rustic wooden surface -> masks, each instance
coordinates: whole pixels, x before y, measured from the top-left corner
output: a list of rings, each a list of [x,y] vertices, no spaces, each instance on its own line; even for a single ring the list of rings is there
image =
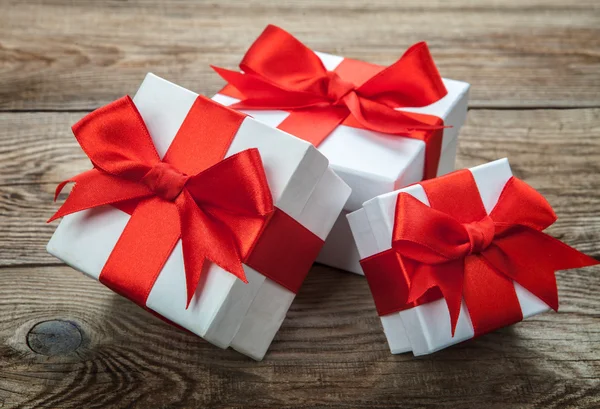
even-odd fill
[[[426,357],[390,355],[364,278],[315,265],[264,361],[259,364],[231,350],[219,350],[198,338],[170,327],[47,255],[44,248],[55,226],[43,222],[57,208],[50,197],[57,182],[90,166],[70,133],[69,126],[87,112],[126,93],[133,93],[148,70],[210,96],[222,85],[218,77],[210,72],[209,63],[233,68],[249,44],[267,23],[281,24],[316,49],[389,64],[413,41],[427,40],[443,75],[473,83],[468,121],[460,136],[458,166],[467,167],[508,155],[515,173],[546,195],[560,217],[549,233],[600,259],[600,4],[597,0],[498,0],[474,1],[418,0],[268,1],[200,2],[189,0],[114,1],[0,0],[0,408],[119,408],[234,407],[345,408],[448,407],[531,408],[600,407],[600,267],[558,272],[561,312],[548,313]]]

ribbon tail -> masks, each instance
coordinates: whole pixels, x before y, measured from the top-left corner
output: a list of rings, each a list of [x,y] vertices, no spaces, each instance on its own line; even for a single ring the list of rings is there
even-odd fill
[[[540,299],[550,307],[556,311],[558,310],[558,294],[555,275],[555,271],[597,265],[599,261],[580,252],[552,237],[534,229],[522,226],[516,226],[505,236],[496,238],[493,244],[484,252],[485,260],[496,269],[518,283]]]
[[[281,92],[281,89],[260,77],[255,75],[245,74],[241,72],[222,68],[211,65],[211,68],[229,84],[234,87],[244,95],[252,94],[256,97],[262,93],[269,95],[274,92],[276,93]]]
[[[371,129],[380,132],[390,134],[405,134],[415,130],[436,130],[446,128],[450,126],[445,126],[436,122],[432,124],[418,119],[414,116],[407,112],[396,110],[376,101],[359,97],[356,93],[352,92],[343,98],[346,105],[356,120],[367,129]]]
[[[225,270],[231,273],[246,283],[248,282],[243,269],[241,257],[231,232],[224,224],[214,219],[198,207],[190,193],[185,188],[175,202],[179,213],[181,228],[181,235],[186,276],[186,285],[187,297],[186,308],[188,308],[202,277],[203,270],[207,261],[213,262]]]
[[[463,284],[463,260],[454,260],[446,263],[433,265],[427,264],[421,264],[417,266],[415,273],[411,280],[410,288],[408,298],[408,303],[414,303],[428,291],[436,287],[440,290],[447,304],[450,317],[452,337],[454,336],[462,302]]]
[[[376,101],[358,97],[356,93],[349,93],[344,100],[352,115],[349,119],[356,121],[362,127],[383,133],[403,136],[424,141],[426,146],[423,179],[430,179],[437,176],[439,160],[441,155],[443,136],[443,129],[450,126],[443,126],[443,121],[435,116],[399,111]]]
[[[139,183],[134,182],[105,173],[96,169],[92,169],[63,182],[58,185],[55,194],[55,201],[65,185],[71,182],[75,182],[75,185],[65,202],[53,216],[47,222],[51,222],[66,215],[80,211],[108,204],[112,204],[127,200],[146,197],[152,195],[152,192],[145,186]]]
[[[243,95],[242,100],[229,106],[232,108],[242,110],[288,110],[305,108],[325,103],[326,101],[317,95],[301,91],[295,91],[273,83],[267,79],[254,74],[246,74],[213,66],[211,66],[221,77]]]
[[[164,265],[170,256],[180,237],[180,229],[177,210],[173,203],[153,197],[139,203],[133,212],[124,230],[118,240],[102,270],[99,280],[114,291],[126,297],[142,307],[146,307],[146,301]]]
[[[464,295],[465,303],[470,315],[475,335],[476,336],[522,321],[523,317],[521,309],[512,280],[491,268],[484,258],[478,255],[471,255],[465,259],[464,282]]]

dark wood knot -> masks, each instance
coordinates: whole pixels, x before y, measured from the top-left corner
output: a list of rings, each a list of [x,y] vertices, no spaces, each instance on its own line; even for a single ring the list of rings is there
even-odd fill
[[[33,326],[27,334],[27,343],[30,349],[36,353],[49,356],[64,355],[71,353],[78,349],[82,342],[82,335],[81,331],[75,323],[69,321],[59,320],[50,320],[41,322]]]

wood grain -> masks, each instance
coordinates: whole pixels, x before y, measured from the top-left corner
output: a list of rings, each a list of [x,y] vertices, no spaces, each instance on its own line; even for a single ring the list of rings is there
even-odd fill
[[[181,0],[77,1],[67,0],[0,0],[0,345],[0,408],[456,408],[600,408],[600,266],[557,273],[561,308],[558,314],[550,312],[426,357],[390,354],[365,279],[318,265],[310,273],[264,361],[257,363],[232,350],[221,350],[192,335],[169,326],[45,253],[45,246],[55,227],[44,222],[59,206],[51,201],[56,183],[91,166],[68,129],[88,111],[128,93],[133,94],[148,70],[209,96],[223,85],[208,64],[233,68],[265,25],[272,22],[289,30],[314,49],[385,64],[392,63],[409,44],[427,39],[443,76],[473,83],[468,120],[460,135],[457,167],[469,167],[507,156],[515,173],[546,195],[560,219],[548,232],[600,260],[600,3],[596,0],[481,0],[371,0],[262,0],[204,1]]]
[[[593,407],[598,403],[600,358],[597,307],[600,298],[599,267],[558,273],[558,282],[562,304],[559,314],[548,313],[432,355],[416,359],[408,355],[390,355],[365,280],[360,277],[315,266],[294,303],[265,361],[257,363],[231,350],[220,350],[196,337],[167,325],[97,283],[68,268],[60,267],[28,267],[3,269],[0,279],[0,338],[6,340],[0,347],[0,398],[6,407],[166,408],[185,407],[316,408],[479,407],[484,398],[490,408],[542,407],[546,408]],[[26,333],[35,322],[61,318],[77,324],[83,333],[82,345],[72,354],[48,356],[33,353],[25,344]]]
[[[134,91],[147,71],[151,71],[193,90],[212,95],[223,85],[208,64],[234,68],[250,44],[268,23],[280,24],[315,49],[383,64],[390,64],[413,42],[427,40],[443,75],[472,83],[471,107],[600,107],[600,3],[594,0],[578,1],[573,5],[556,0],[475,2],[463,0],[452,3],[439,0],[398,2],[394,0],[351,1],[255,1],[239,0],[228,2],[198,1],[99,1],[89,2],[0,0],[0,110],[90,110]]]

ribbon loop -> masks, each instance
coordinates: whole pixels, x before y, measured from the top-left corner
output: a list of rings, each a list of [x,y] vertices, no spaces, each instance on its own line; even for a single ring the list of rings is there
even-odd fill
[[[315,84],[315,79],[325,77],[326,70],[318,56],[305,45],[289,33],[274,25],[268,25],[258,38],[251,46],[240,63],[240,68],[244,73],[257,75],[268,79],[277,84],[285,84],[288,89],[292,90],[317,91],[309,84]]]
[[[419,42],[408,49],[399,60],[390,66],[382,70],[359,87],[359,92],[366,97],[376,99],[381,103],[394,107],[421,107],[433,104],[448,93],[431,55],[426,42]]]
[[[88,114],[73,126],[72,130],[78,142],[95,167],[106,173],[136,181],[142,178],[155,163],[159,162],[159,157],[146,126],[132,100],[129,96],[125,96]]]

